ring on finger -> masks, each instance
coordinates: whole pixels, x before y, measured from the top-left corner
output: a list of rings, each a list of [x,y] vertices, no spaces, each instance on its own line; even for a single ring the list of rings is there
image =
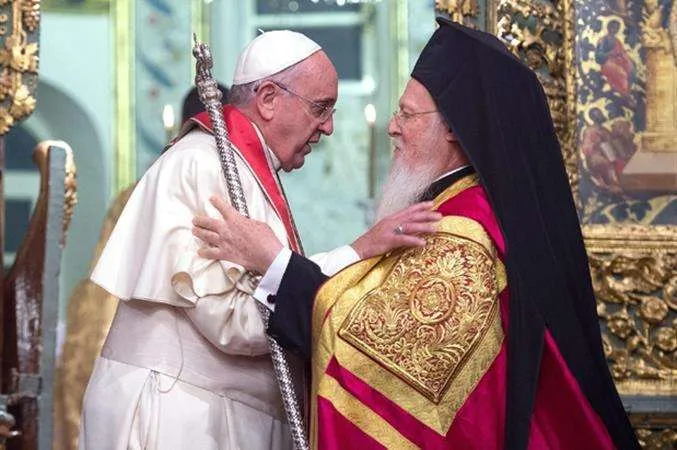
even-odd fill
[[[400,235],[405,233],[405,231],[403,225],[400,224],[393,230],[395,234]]]

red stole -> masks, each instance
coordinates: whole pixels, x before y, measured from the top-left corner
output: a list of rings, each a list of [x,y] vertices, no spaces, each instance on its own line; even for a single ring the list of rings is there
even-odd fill
[[[224,105],[223,114],[228,136],[238,154],[242,157],[253,172],[254,176],[276,213],[283,223],[287,233],[289,244],[292,250],[302,254],[300,241],[286,198],[276,175],[269,165],[265,152],[257,133],[251,121],[237,109],[229,105]],[[184,126],[179,138],[195,126],[199,126],[204,131],[213,134],[212,123],[207,112],[203,112],[189,119]]]

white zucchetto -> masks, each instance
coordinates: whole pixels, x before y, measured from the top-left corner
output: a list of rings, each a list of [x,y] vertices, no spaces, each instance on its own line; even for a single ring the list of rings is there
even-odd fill
[[[288,30],[276,30],[263,33],[251,41],[240,54],[235,71],[232,85],[245,84],[271,76],[289,67],[302,61],[321,49],[318,44],[303,34]]]

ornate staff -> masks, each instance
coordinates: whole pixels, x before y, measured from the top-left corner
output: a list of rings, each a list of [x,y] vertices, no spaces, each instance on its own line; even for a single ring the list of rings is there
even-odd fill
[[[249,217],[248,210],[238,172],[231,142],[229,140],[223,116],[221,100],[222,95],[211,73],[213,61],[208,45],[198,42],[195,34],[193,34],[194,43],[193,54],[196,59],[196,74],[195,81],[201,101],[204,105],[212,122],[214,134],[223,172],[225,176],[231,202],[240,214]],[[280,389],[284,407],[291,432],[294,445],[297,450],[305,450],[309,448],[304,429],[301,411],[294,390],[289,366],[282,349],[272,337],[268,336],[268,340],[274,369]],[[265,326],[267,326],[270,313],[269,309],[257,301],[257,305]]]

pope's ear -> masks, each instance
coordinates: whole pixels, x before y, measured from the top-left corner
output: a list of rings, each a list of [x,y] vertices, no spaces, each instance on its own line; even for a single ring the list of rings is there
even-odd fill
[[[277,86],[273,83],[269,81],[264,81],[256,90],[256,106],[261,117],[266,120],[271,120],[274,114],[275,108],[279,99],[279,94]]]

